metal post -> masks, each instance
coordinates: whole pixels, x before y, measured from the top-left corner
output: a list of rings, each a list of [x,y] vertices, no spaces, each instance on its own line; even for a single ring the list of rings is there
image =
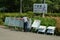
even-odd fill
[[[20,13],[22,13],[22,0],[20,0]]]
[[[44,0],[44,4],[45,4],[45,0]]]
[[[44,15],[44,11],[42,16],[44,19],[45,16]],[[45,5],[45,0],[43,0],[44,2]]]

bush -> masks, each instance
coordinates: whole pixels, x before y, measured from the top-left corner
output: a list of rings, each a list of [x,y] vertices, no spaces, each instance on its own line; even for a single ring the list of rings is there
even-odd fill
[[[0,20],[1,25],[3,22],[4,19],[5,21],[5,17],[17,17],[26,16],[32,18],[33,22],[35,18],[36,19],[42,20],[41,21],[41,25],[50,26],[55,26],[56,22],[55,19],[54,19],[47,17],[43,18],[39,16],[41,15],[36,16],[32,13],[34,12],[30,12],[29,10],[29,12],[21,14],[19,13],[6,13],[4,14],[0,13],[1,14],[0,17],[1,22]]]
[[[48,26],[55,26],[56,24],[56,20],[52,18],[47,17],[43,18],[39,16],[36,16],[32,19],[34,20],[39,19],[41,21],[41,25]]]
[[[47,16],[51,16],[56,17],[60,17],[60,13],[48,13],[44,15]]]
[[[4,20],[0,19],[0,25],[3,25],[3,21]]]
[[[32,18],[34,15],[34,13],[30,11],[28,11],[27,14],[28,17]]]

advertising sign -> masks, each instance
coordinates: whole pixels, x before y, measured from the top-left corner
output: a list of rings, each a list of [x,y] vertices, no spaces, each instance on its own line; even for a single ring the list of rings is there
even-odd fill
[[[47,13],[47,4],[33,4],[33,12],[36,13]]]
[[[34,20],[33,24],[32,25],[33,28],[38,28],[40,25],[40,20]]]

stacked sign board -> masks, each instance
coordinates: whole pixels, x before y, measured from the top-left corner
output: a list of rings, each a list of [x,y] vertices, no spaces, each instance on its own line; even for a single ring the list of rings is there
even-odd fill
[[[49,26],[50,27],[42,26],[40,25],[41,22],[40,20],[34,20],[33,24],[32,24],[32,20],[30,18],[28,22],[28,27],[26,28],[31,29],[32,27],[35,28],[36,30],[38,30],[37,32],[42,32],[45,33],[46,32],[46,33],[51,33],[51,34],[54,34],[54,32],[56,27],[53,26]],[[6,19],[5,19],[5,25],[8,25],[8,26],[24,27],[24,23],[23,20],[18,20],[18,19],[16,19],[15,17],[6,17]],[[32,24],[32,25],[31,24]]]
[[[26,28],[31,29],[32,22],[31,17],[28,22],[28,27]]]
[[[23,27],[24,23],[23,24],[23,20],[18,20],[14,17],[6,17],[5,21],[5,25],[12,26]]]
[[[6,17],[5,20],[5,25],[8,25],[9,23],[9,21],[10,17]]]
[[[24,21],[22,19],[21,21],[19,17],[19,19],[14,17],[6,17],[5,20],[5,25],[18,27],[24,27]],[[31,29],[31,24],[32,22],[31,17],[28,22],[28,27],[26,27]]]
[[[56,27],[52,26],[48,26],[50,27],[47,27],[47,32],[46,33],[54,34],[55,30]]]
[[[33,28],[38,29],[38,28],[40,25],[40,20],[34,20],[33,24],[32,25]]]
[[[47,4],[33,4],[33,12],[36,13],[47,13]]]
[[[41,26],[38,28],[38,32],[40,32],[45,33],[47,28],[45,27],[47,26]]]

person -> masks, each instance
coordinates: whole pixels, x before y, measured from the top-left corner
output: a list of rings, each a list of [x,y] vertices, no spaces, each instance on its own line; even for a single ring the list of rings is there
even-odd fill
[[[23,17],[24,23],[24,32],[27,32],[28,21],[28,17]]]

